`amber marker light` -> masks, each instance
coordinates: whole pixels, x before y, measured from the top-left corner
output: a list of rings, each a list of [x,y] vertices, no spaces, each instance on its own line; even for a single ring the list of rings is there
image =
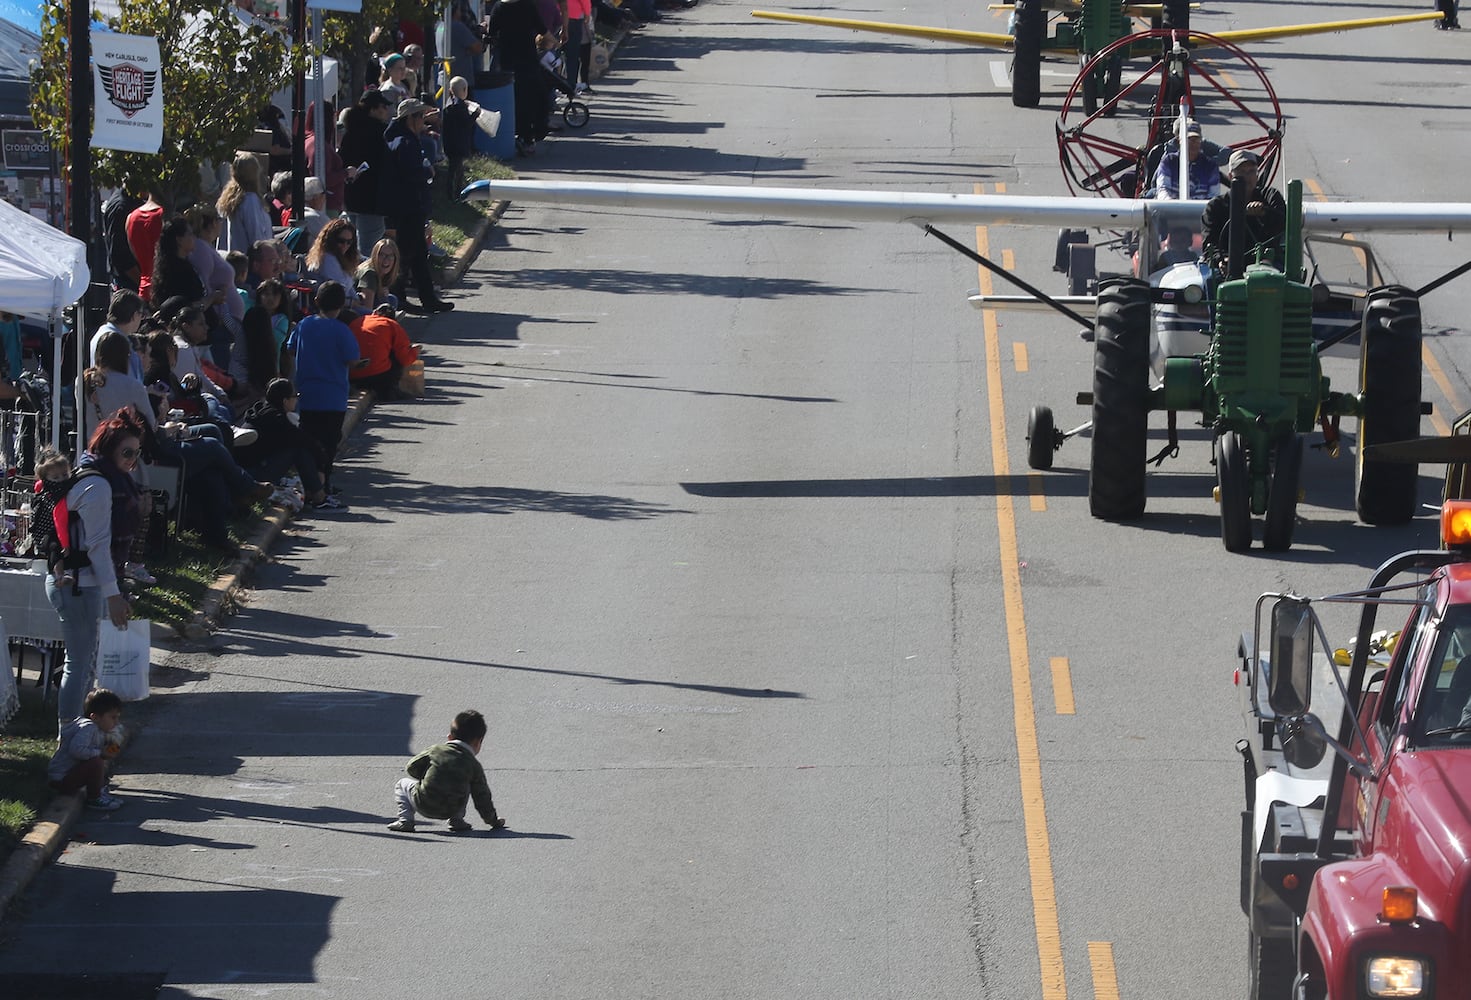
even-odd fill
[[[1448,501],[1442,506],[1441,519],[1441,536],[1443,545],[1447,547],[1467,546],[1471,544],[1471,502],[1463,501]]]
[[[1300,884],[1299,877],[1293,873],[1289,873],[1283,877],[1282,882],[1284,889],[1291,890],[1297,889]]]
[[[1416,918],[1418,901],[1417,890],[1406,886],[1390,886],[1383,890],[1381,918],[1390,923],[1404,923],[1412,921]]]

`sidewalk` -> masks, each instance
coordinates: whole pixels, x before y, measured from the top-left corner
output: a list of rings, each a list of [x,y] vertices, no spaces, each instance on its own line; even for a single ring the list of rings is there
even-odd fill
[[[251,539],[242,544],[240,557],[222,572],[204,598],[193,620],[180,628],[153,624],[151,663],[158,663],[172,653],[178,641],[197,641],[208,636],[256,563],[266,555],[296,515],[282,507],[271,507]],[[0,870],[0,923],[14,900],[22,897],[34,878],[61,849],[84,813],[83,793],[56,796],[41,813],[32,829],[23,839]],[[454,287],[477,257],[487,234],[505,212],[508,202],[493,203],[490,213],[454,255],[455,265],[446,272],[446,287]],[[343,440],[347,440],[376,402],[371,392],[359,392],[344,421]]]

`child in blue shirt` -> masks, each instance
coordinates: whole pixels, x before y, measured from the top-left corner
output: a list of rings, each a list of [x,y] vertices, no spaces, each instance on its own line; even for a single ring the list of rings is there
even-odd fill
[[[295,356],[300,429],[320,444],[325,457],[320,469],[325,487],[331,496],[339,492],[331,487],[333,461],[340,442],[349,398],[349,370],[368,364],[361,358],[356,337],[339,316],[346,305],[346,289],[337,281],[325,281],[317,288],[314,298],[317,313],[302,320],[291,333],[287,347]]]

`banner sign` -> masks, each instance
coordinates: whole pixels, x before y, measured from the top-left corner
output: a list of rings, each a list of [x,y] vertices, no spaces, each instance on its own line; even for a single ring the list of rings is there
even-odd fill
[[[7,169],[18,171],[48,171],[52,168],[51,157],[51,148],[44,134],[36,130],[16,130],[6,129],[0,132],[0,144],[3,144],[3,162]]]
[[[323,11],[354,13],[362,13],[362,0],[306,0],[306,5],[310,8]]]
[[[95,113],[92,146],[123,151],[156,154],[161,146],[163,131],[163,91],[159,49],[156,38],[91,31]]]

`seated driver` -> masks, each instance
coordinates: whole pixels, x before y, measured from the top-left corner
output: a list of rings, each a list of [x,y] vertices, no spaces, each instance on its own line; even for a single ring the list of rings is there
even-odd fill
[[[1260,181],[1259,157],[1250,151],[1238,150],[1229,158],[1228,171],[1232,179],[1244,180],[1247,201],[1242,218],[1246,228],[1245,245],[1248,252],[1264,243],[1272,246],[1271,261],[1281,268],[1282,238],[1285,231],[1287,210],[1285,200],[1280,192]],[[1218,270],[1223,270],[1229,253],[1231,208],[1229,190],[1211,199],[1202,216],[1202,236],[1204,257]]]
[[[1187,200],[1208,200],[1216,196],[1221,190],[1219,163],[1206,150],[1200,125],[1193,120],[1188,120],[1185,127],[1186,139],[1186,160]],[[1176,149],[1166,151],[1160,160],[1154,176],[1154,198],[1175,200],[1180,198],[1180,151]]]

